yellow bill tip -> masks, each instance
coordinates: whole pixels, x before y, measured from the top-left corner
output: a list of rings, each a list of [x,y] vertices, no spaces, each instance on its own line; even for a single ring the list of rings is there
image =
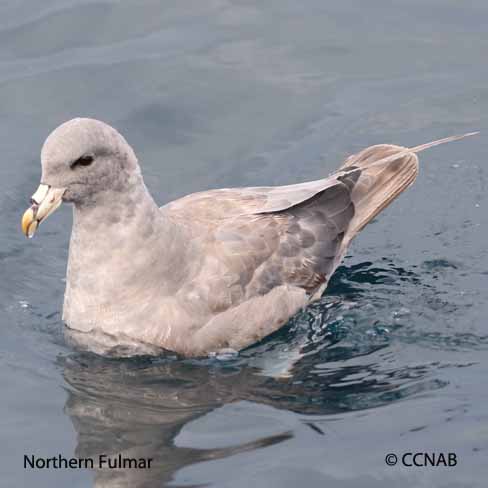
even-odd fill
[[[22,231],[27,238],[32,238],[38,226],[38,222],[35,218],[34,210],[30,206],[24,213],[22,217],[21,224]]]

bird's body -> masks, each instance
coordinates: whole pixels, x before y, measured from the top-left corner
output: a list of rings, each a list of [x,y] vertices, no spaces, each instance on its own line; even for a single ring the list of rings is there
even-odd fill
[[[71,239],[63,315],[69,338],[79,346],[104,354],[156,354],[164,348],[188,356],[200,356],[228,348],[239,350],[253,344],[282,326],[299,310],[320,296],[354,236],[379,212],[415,180],[418,170],[418,160],[414,149],[388,145],[373,146],[349,158],[340,169],[325,179],[288,186],[224,189],[195,193],[158,208],[145,186],[133,151],[116,131],[103,123],[89,119],[74,119],[54,131],[47,140],[42,153],[43,174],[41,183],[49,188],[47,199],[58,188],[57,198],[74,203],[74,221]],[[43,203],[34,199],[34,209],[24,224],[27,235],[32,221],[37,226],[44,216]]]

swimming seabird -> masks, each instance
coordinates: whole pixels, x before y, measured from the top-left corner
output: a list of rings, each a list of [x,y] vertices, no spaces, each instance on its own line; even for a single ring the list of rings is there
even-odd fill
[[[22,231],[31,238],[39,225],[63,202],[73,203],[74,209],[63,312],[67,335],[77,346],[103,354],[158,354],[165,349],[187,356],[200,356],[227,349],[240,350],[260,340],[282,326],[298,311],[320,297],[355,235],[415,180],[418,172],[418,152],[433,146],[465,137],[474,133],[450,137],[412,148],[386,144],[371,146],[350,157],[330,176],[314,181],[284,186],[219,189],[194,193],[159,208],[145,186],[137,158],[132,148],[118,131],[103,122],[86,118],[76,118],[61,125],[48,136],[41,151],[42,178],[22,219]]]

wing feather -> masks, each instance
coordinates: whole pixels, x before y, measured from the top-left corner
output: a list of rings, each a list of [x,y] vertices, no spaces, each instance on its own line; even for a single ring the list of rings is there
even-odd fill
[[[302,288],[312,296],[326,284],[345,254],[348,245],[355,235],[415,179],[418,171],[417,155],[400,146],[378,145],[366,149],[347,159],[341,168],[327,178],[306,183],[277,187],[258,187],[214,190],[193,194],[168,204],[161,210],[171,213],[172,217],[193,225],[195,235],[203,236],[206,257],[201,268],[202,284],[209,275],[220,274],[221,284],[231,290],[231,303],[238,303],[255,296],[268,294],[273,288],[284,285]],[[209,300],[219,311],[224,305],[217,300]],[[388,164],[373,164],[388,157]],[[229,295],[225,294],[225,303],[229,305]],[[216,261],[219,265],[218,273],[214,270]]]

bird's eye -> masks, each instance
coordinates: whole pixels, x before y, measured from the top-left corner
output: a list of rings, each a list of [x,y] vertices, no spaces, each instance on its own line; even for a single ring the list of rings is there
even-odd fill
[[[73,169],[78,166],[88,166],[93,163],[94,159],[95,158],[91,155],[86,155],[79,158],[70,164],[70,168]]]

